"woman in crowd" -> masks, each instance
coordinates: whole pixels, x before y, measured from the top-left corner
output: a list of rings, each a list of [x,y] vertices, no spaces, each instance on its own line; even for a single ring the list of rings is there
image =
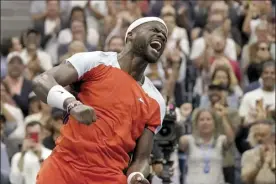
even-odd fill
[[[193,119],[193,133],[190,135],[185,135],[181,137],[179,145],[180,149],[188,154],[188,171],[185,184],[211,184],[209,183],[224,184],[223,169],[223,154],[231,144],[234,138],[234,133],[232,129],[227,120],[226,115],[225,109],[219,111],[222,118],[222,122],[218,122],[215,114],[209,110],[205,109],[201,109],[197,111],[196,110]],[[218,133],[221,125],[222,125],[225,131],[225,135],[221,135]]]
[[[270,51],[270,45],[266,42],[258,42],[253,44],[252,44],[249,49],[250,49],[250,62],[246,68],[248,69],[246,71],[249,82],[250,83],[254,82],[258,80],[259,80],[261,72],[262,64],[263,63],[272,59],[272,57]]]

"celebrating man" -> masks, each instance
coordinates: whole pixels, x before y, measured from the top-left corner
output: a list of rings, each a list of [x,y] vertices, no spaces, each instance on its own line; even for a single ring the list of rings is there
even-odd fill
[[[161,19],[154,17],[146,17],[134,21],[127,30],[125,39],[126,45],[120,54],[112,52],[94,52],[78,53],[69,58],[66,63],[58,66],[37,77],[34,81],[34,91],[41,100],[54,107],[66,110],[70,115],[66,125],[62,126],[61,135],[56,141],[57,145],[49,159],[44,162],[37,179],[38,184],[56,183],[61,184],[75,183],[84,184],[88,183],[99,184],[148,184],[149,182],[145,179],[149,173],[149,157],[152,149],[153,135],[160,130],[165,113],[165,102],[161,95],[148,78],[143,75],[145,69],[149,63],[155,63],[163,53],[167,39],[168,30],[165,24]],[[61,86],[78,85],[78,100]],[[128,155],[133,152],[132,160]],[[127,169],[126,176],[123,171]]]

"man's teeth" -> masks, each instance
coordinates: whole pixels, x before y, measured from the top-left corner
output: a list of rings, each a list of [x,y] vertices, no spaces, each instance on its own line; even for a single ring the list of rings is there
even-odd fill
[[[154,42],[150,42],[152,43],[150,44],[154,49],[158,51],[159,50],[160,50],[162,46],[160,42],[156,41],[152,41]]]

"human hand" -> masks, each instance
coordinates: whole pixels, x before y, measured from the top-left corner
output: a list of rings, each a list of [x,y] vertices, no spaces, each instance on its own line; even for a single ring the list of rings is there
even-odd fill
[[[157,163],[159,164],[154,164],[153,163],[152,168],[155,174],[159,177],[163,176],[162,175],[163,169],[163,164],[161,163]]]
[[[96,116],[95,110],[92,107],[81,104],[82,105],[78,105],[71,109],[69,113],[79,122],[83,124],[89,125],[96,121],[97,117]]]
[[[38,58],[37,58],[30,60],[27,65],[27,68],[33,73],[37,73],[41,71],[41,69],[40,62]]]
[[[30,149],[34,148],[35,146],[35,142],[31,139],[24,139],[23,141],[22,148],[22,152],[25,152],[29,150]]]
[[[261,163],[265,163],[270,164],[272,163],[273,155],[274,157],[272,146],[267,144],[263,145],[260,148],[260,159]]]
[[[144,178],[139,174],[137,174],[133,176],[130,182],[130,184],[150,184],[148,180],[145,178]]]
[[[192,108],[193,108],[191,103],[185,103],[181,105],[180,108],[181,115],[186,118],[191,114],[192,110]]]
[[[214,109],[217,114],[221,117],[225,117],[226,116],[228,112],[228,108],[219,103],[217,103],[216,105],[215,103]]]

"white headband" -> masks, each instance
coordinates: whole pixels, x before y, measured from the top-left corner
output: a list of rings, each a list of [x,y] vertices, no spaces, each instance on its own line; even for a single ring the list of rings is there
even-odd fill
[[[157,17],[142,17],[144,18],[140,18],[134,21],[128,28],[125,35],[125,41],[126,43],[127,34],[137,27],[141,25],[142,24],[155,21],[162,23],[166,28],[166,29],[168,33],[168,29],[164,21],[161,19]]]

